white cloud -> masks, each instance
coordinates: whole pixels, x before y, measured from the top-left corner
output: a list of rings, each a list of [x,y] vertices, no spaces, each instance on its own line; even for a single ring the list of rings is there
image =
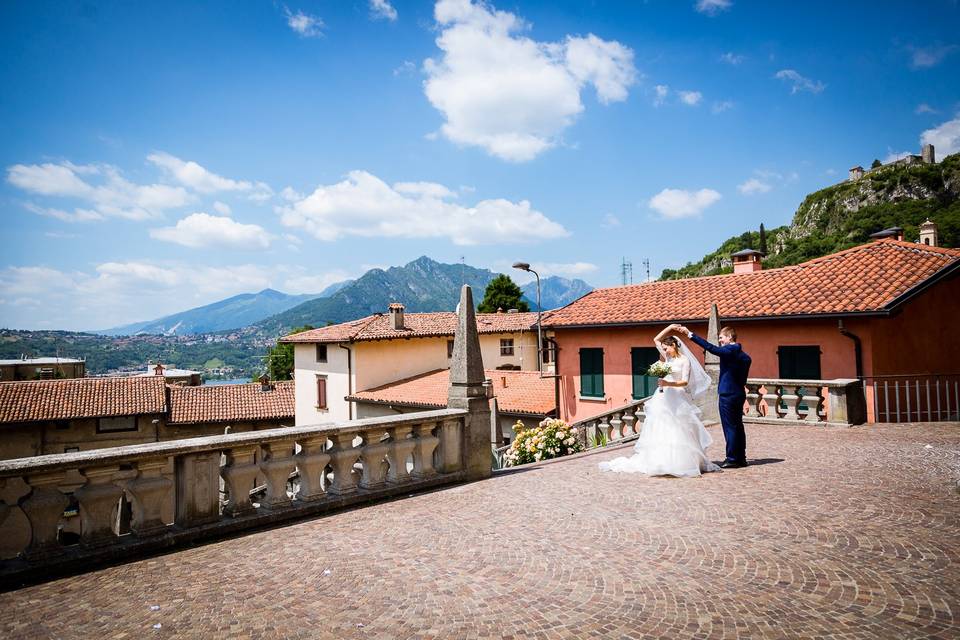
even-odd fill
[[[371,16],[375,19],[384,19],[392,22],[397,20],[398,16],[396,9],[392,6],[388,0],[370,0],[369,4]]]
[[[740,54],[736,54],[732,52],[726,52],[719,57],[720,61],[731,65],[739,65],[745,60],[745,56]]]
[[[705,15],[714,16],[721,12],[725,11],[731,8],[732,4],[732,0],[698,0],[695,5],[695,10]]]
[[[40,265],[11,267],[0,270],[0,288],[6,299],[0,302],[0,314],[6,326],[20,328],[55,328],[75,330],[101,329],[159,317],[242,293],[261,290],[272,285],[268,272],[258,265],[247,264],[212,267],[194,264],[169,265],[137,261],[124,262],[108,262],[98,265],[93,272],[63,271]],[[18,302],[27,298],[38,303],[32,308]]]
[[[228,216],[232,213],[231,207],[227,204],[220,201],[215,201],[212,206],[214,210],[222,215]]]
[[[283,189],[280,193],[281,198],[291,202],[303,199],[304,195],[301,193],[288,186]]]
[[[735,102],[728,100],[722,101],[716,101],[712,104],[711,111],[714,114],[719,114],[731,109],[735,106]]]
[[[258,181],[253,186],[253,191],[246,197],[250,200],[261,204],[269,200],[273,197],[274,193],[273,189],[268,184]]]
[[[412,75],[417,69],[417,65],[413,62],[408,60],[404,60],[402,64],[393,70],[393,74],[396,78],[396,76],[407,75]]]
[[[513,202],[505,199],[484,200],[470,207],[449,201],[450,190],[433,183],[398,183],[392,187],[366,171],[351,171],[345,180],[333,185],[322,185],[304,199],[276,209],[284,226],[304,229],[318,239],[332,241],[342,236],[427,238],[446,237],[456,244],[465,245],[500,242],[514,243],[533,242],[570,235],[563,227],[532,207],[528,201]]]
[[[921,145],[928,144],[933,144],[938,158],[943,158],[949,155],[960,152],[960,113],[953,119],[945,122],[934,128],[924,131],[921,135]]]
[[[692,191],[666,188],[649,200],[648,206],[661,214],[666,219],[676,219],[699,216],[705,209],[721,199],[721,194],[714,190],[705,188],[697,191]]]
[[[736,188],[744,195],[751,195],[768,192],[772,189],[771,185],[757,178],[750,178]]]
[[[75,198],[91,206],[74,210],[74,218],[94,219],[94,214],[104,217],[119,217],[134,220],[143,220],[162,217],[166,210],[182,207],[196,200],[183,188],[160,184],[137,185],[122,177],[118,169],[109,165],[75,165],[69,162],[62,162],[57,164],[27,165],[18,164],[8,167],[7,182],[32,194],[56,197]]]
[[[552,275],[557,275],[567,277],[580,277],[598,270],[598,266],[592,263],[584,262],[576,262],[572,263],[533,263],[532,268],[538,272],[543,278]]]
[[[294,294],[316,294],[321,292],[329,286],[342,281],[356,277],[342,270],[334,270],[321,274],[311,273],[305,273],[293,275],[286,278],[282,285],[282,290],[287,293]]]
[[[272,236],[258,225],[240,223],[228,217],[212,216],[203,212],[197,212],[182,219],[173,227],[150,229],[150,236],[156,239],[192,248],[220,247],[251,250],[268,248]]]
[[[664,104],[669,93],[669,86],[665,85],[656,85],[654,89],[655,91],[655,96],[653,104],[656,108]]]
[[[324,24],[322,19],[316,16],[306,14],[299,10],[294,14],[288,7],[284,6],[283,9],[287,22],[288,26],[302,37],[322,37]]]
[[[440,132],[456,144],[481,147],[495,157],[514,162],[528,161],[557,144],[562,133],[584,109],[580,93],[587,84],[594,86],[600,103],[623,101],[636,78],[632,50],[614,41],[605,41],[590,33],[586,37],[569,36],[557,43],[540,42],[518,34],[528,26],[513,13],[495,10],[491,5],[463,0],[438,0],[433,14],[441,31],[436,43],[443,55],[424,61],[426,97],[446,118]]]
[[[785,69],[777,72],[774,77],[791,83],[791,94],[795,94],[802,91],[807,91],[811,93],[817,94],[821,92],[825,89],[826,85],[820,81],[815,81],[809,78],[803,76],[793,69]]]
[[[678,91],[681,102],[689,106],[697,106],[701,101],[703,96],[701,92],[695,91]]]
[[[225,191],[249,191],[253,186],[250,182],[228,179],[211,172],[194,161],[185,161],[164,152],[156,152],[147,156],[148,161],[166,171],[179,183],[200,193],[207,194]]]
[[[62,221],[73,223],[78,223],[94,221],[104,221],[104,216],[98,212],[87,209],[76,208],[73,213],[58,209],[41,207],[29,202],[24,204],[24,208],[38,215],[56,218]]]
[[[936,43],[925,47],[907,46],[906,48],[911,57],[911,66],[916,69],[929,68],[935,66],[941,62],[949,55],[960,48],[956,44],[945,45],[940,43]]]
[[[882,164],[888,164],[894,162],[907,156],[912,154],[913,152],[908,151],[904,151],[896,152],[888,148],[888,152],[886,156],[881,160]]]
[[[613,228],[618,227],[622,224],[619,218],[612,214],[609,213],[604,215],[601,224],[605,228]]]
[[[929,113],[930,114],[936,114],[940,112],[926,103],[920,103],[916,108],[914,112],[917,115]]]

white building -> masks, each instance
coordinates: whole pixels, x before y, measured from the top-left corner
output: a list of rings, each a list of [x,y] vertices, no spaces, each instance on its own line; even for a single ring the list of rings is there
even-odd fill
[[[345,398],[356,393],[432,371],[449,368],[457,317],[455,312],[405,313],[402,304],[390,304],[389,315],[375,314],[361,319],[286,336],[280,341],[294,344],[294,377],[296,384],[296,423],[302,425],[356,418],[352,403]],[[488,369],[537,371],[537,351],[536,312],[476,314],[484,367]]]

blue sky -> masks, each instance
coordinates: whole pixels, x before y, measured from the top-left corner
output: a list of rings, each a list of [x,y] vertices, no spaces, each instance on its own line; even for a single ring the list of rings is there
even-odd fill
[[[595,286],[618,285],[621,257],[633,261],[635,282],[644,279],[642,260],[650,259],[652,275],[697,259],[733,234],[788,223],[805,194],[843,179],[848,167],[919,150],[922,141],[934,142],[939,156],[960,150],[960,7],[956,1],[857,3],[758,3],[735,0],[502,2],[369,0],[164,3],[11,1],[0,4],[0,168],[0,205],[5,239],[0,274],[0,327],[91,330],[148,319],[269,286],[290,293],[314,292],[373,267],[403,264],[421,255],[504,271],[516,260],[531,262],[545,275],[583,278]]]

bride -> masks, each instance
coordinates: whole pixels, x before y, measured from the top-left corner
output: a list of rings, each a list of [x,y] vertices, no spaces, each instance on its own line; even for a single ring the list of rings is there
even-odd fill
[[[644,405],[645,417],[640,435],[635,445],[633,455],[598,463],[602,471],[641,473],[654,476],[696,477],[703,472],[720,471],[719,467],[708,460],[705,450],[713,441],[700,419],[701,413],[693,401],[704,393],[710,385],[710,379],[701,365],[680,339],[670,334],[673,327],[667,327],[654,338],[655,345],[671,369],[670,373],[659,382],[660,388]]]

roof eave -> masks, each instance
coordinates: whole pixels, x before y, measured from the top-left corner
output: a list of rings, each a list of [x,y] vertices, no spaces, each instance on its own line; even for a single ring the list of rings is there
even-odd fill
[[[767,320],[816,319],[825,319],[854,317],[889,316],[890,312],[887,308],[879,310],[840,312],[835,313],[811,314],[768,315],[760,316],[729,316],[721,315],[719,319],[737,322]],[[552,325],[543,327],[551,330],[632,327],[661,325],[665,323],[707,323],[707,318],[699,317],[697,318],[675,319],[663,319],[644,321],[609,323],[576,324],[562,325]]]
[[[921,294],[935,284],[950,277],[956,272],[960,271],[960,259],[958,259],[936,272],[931,276],[909,289],[886,305],[885,310],[889,313],[894,312],[905,303]]]

